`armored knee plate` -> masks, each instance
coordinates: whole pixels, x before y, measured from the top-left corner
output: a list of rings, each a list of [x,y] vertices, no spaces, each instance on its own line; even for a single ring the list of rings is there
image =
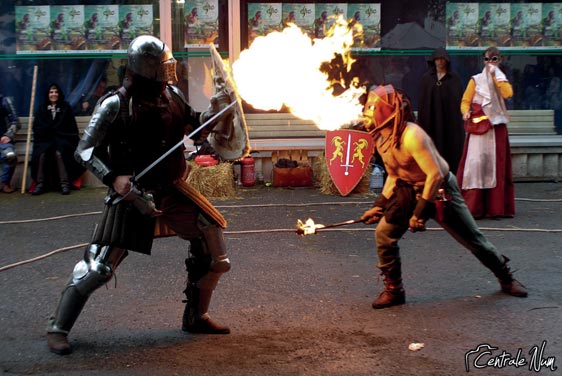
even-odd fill
[[[89,296],[92,292],[106,283],[112,278],[114,271],[114,265],[112,265],[110,259],[112,251],[122,252],[122,250],[106,246],[102,246],[95,244],[91,244],[87,248],[83,259],[75,265],[72,275],[72,280],[71,282],[82,295]]]
[[[224,240],[223,229],[216,225],[208,222],[204,216],[199,216],[198,227],[203,232],[204,244],[206,246],[206,250],[211,256],[212,262],[210,266],[210,270],[216,273],[220,273],[221,274],[229,271],[231,267],[228,257]]]

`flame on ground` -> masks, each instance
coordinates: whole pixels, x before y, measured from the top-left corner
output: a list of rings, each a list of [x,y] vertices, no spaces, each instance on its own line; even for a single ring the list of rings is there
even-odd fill
[[[297,221],[297,234],[304,236],[309,235],[316,234],[316,230],[322,228],[326,227],[325,226],[321,224],[315,224],[315,222],[310,218],[309,218],[303,223],[299,218]]]
[[[337,57],[343,60],[342,69],[349,71],[353,62],[350,56],[350,49],[353,42],[352,31],[341,17],[334,25],[329,36],[322,39],[312,39],[297,26],[293,24],[279,32],[273,32],[255,39],[249,48],[241,52],[240,58],[232,64],[232,71],[238,92],[243,99],[257,109],[268,110],[279,110],[285,105],[297,117],[313,121],[321,129],[334,130],[361,118],[363,106],[358,99],[365,92],[365,87],[358,87],[357,80],[353,79],[354,83],[337,82],[342,88],[350,87],[339,95],[334,96],[334,88],[328,74],[320,69]]]

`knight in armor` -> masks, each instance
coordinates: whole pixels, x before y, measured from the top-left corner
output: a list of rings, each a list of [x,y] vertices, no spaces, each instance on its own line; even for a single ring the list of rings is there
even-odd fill
[[[150,254],[154,236],[175,234],[191,243],[186,261],[187,281],[185,290],[186,304],[181,330],[192,333],[228,334],[231,329],[211,319],[208,310],[213,292],[222,274],[230,270],[230,265],[223,236],[226,221],[211,203],[185,182],[187,169],[183,148],[177,148],[136,181],[135,176],[197,129],[208,119],[221,110],[221,104],[226,102],[219,92],[213,95],[208,110],[199,114],[191,108],[178,88],[169,83],[176,81],[176,61],[167,46],[157,38],[150,36],[140,36],[132,41],[128,49],[128,64],[123,86],[100,99],[75,153],[75,158],[110,188],[101,219],[94,232],[92,241],[86,248],[83,258],[75,266],[62,292],[58,306],[48,322],[47,336],[49,349],[56,354],[67,354],[71,352],[68,335],[90,295],[110,280],[118,267],[130,251]],[[215,125],[211,123],[192,136],[195,144],[202,143]]]
[[[465,247],[486,267],[496,276],[504,293],[518,297],[527,297],[527,289],[513,277],[508,264],[509,259],[498,252],[496,247],[481,232],[465,203],[455,177],[449,170],[448,164],[438,152],[430,137],[420,126],[415,123],[409,100],[404,94],[395,90],[392,85],[376,87],[368,93],[364,114],[364,126],[373,136],[376,148],[384,163],[388,174],[382,193],[375,202],[373,207],[365,212],[361,218],[367,224],[378,223],[375,233],[378,258],[378,266],[383,275],[385,288],[373,302],[371,307],[378,309],[405,304],[405,293],[402,282],[401,261],[398,242],[408,229],[413,232],[424,231],[426,221],[433,218],[454,238]],[[442,215],[436,215],[436,201],[442,209]],[[438,193],[442,193],[443,197],[438,198]]]

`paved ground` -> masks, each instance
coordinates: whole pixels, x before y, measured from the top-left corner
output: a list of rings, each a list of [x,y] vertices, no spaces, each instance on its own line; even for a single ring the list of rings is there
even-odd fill
[[[517,183],[517,216],[513,219],[478,221],[488,237],[511,259],[517,276],[531,291],[528,299],[512,298],[501,293],[493,276],[432,221],[426,233],[408,234],[401,240],[407,305],[376,311],[369,306],[382,287],[375,264],[372,229],[358,224],[301,238],[294,233],[296,220],[311,217],[324,224],[358,218],[374,199],[367,196],[336,197],[323,195],[314,189],[253,188],[240,190],[233,200],[213,200],[230,222],[226,237],[233,268],[221,281],[211,308],[213,317],[232,326],[232,333],[227,336],[188,335],[179,330],[185,274],[182,268],[187,246],[178,238],[156,240],[152,256],[131,254],[117,272],[117,278],[92,296],[70,336],[75,352],[66,358],[49,353],[45,341],[45,324],[69,272],[81,255],[82,249],[71,250],[0,272],[0,371],[4,375],[445,375],[466,375],[465,356],[468,352],[470,375],[530,375],[539,373],[546,375],[562,374],[562,249],[562,233],[530,230],[561,229],[562,183]],[[53,192],[39,197],[0,194],[0,268],[65,247],[87,242],[98,216],[104,196],[104,189],[88,188],[65,197]],[[5,221],[46,218],[81,213],[88,215],[10,224]],[[499,367],[476,368],[491,357]],[[426,345],[419,352],[407,349],[412,342]],[[496,348],[486,355],[484,343]]]

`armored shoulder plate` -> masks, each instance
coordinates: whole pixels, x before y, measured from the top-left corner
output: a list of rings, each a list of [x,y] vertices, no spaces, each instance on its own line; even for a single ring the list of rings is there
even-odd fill
[[[184,104],[188,105],[188,103],[182,91],[176,86],[172,85],[168,85],[168,88],[170,88],[172,92],[180,98]]]
[[[113,93],[99,101],[96,109],[95,107],[92,117],[92,121],[94,117],[98,117],[103,120],[111,122],[115,120],[120,110],[120,98],[117,93]]]

